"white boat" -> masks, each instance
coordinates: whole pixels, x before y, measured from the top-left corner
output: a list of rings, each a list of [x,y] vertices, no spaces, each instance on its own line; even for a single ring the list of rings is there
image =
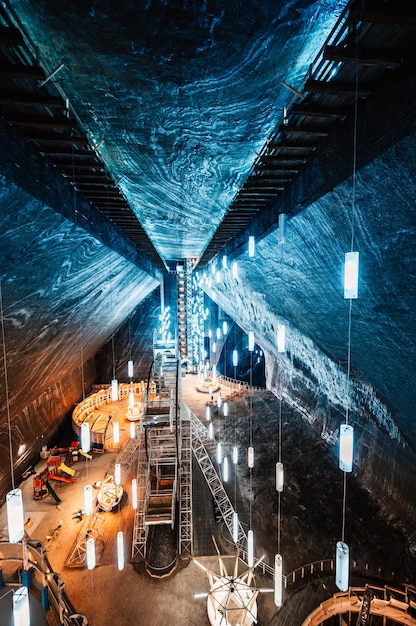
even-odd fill
[[[121,485],[117,485],[114,481],[114,477],[110,475],[101,483],[97,497],[97,507],[103,511],[108,512],[114,508],[120,503],[123,493],[123,489]]]

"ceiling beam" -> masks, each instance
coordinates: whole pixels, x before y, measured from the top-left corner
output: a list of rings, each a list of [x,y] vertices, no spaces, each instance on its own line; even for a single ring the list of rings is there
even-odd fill
[[[72,129],[76,127],[76,123],[73,119],[65,117],[46,116],[14,115],[10,115],[5,118],[11,123],[23,127],[29,127],[51,129]]]
[[[290,109],[290,112],[294,115],[298,115],[307,116],[328,118],[333,119],[344,119],[348,115],[348,111],[345,108],[331,107],[319,105],[303,103],[293,104]]]
[[[340,81],[334,80],[326,82],[324,81],[310,79],[305,82],[304,90],[307,92],[319,93],[335,95],[349,95],[356,96],[360,98],[367,98],[372,94],[372,90],[368,88],[364,88],[363,86],[358,86],[353,82]]]
[[[384,69],[397,69],[402,64],[402,58],[392,55],[388,55],[381,51],[376,51],[368,49],[361,49],[354,46],[337,46],[327,45],[322,56],[326,60],[341,62],[356,62],[363,66],[376,67],[380,67]]]

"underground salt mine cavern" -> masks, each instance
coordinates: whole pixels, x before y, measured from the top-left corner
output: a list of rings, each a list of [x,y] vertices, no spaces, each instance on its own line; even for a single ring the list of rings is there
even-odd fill
[[[416,625],[416,323],[416,4],[411,0],[121,0],[4,0],[0,5],[0,279],[1,377],[0,460],[0,626],[169,626],[370,626]]]

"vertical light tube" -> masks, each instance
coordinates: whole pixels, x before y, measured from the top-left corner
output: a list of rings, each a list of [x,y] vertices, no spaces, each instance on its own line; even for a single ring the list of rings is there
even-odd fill
[[[253,236],[249,236],[248,247],[248,254],[250,258],[254,257],[255,253],[255,237]]]
[[[135,400],[135,394],[133,390],[131,390],[129,391],[128,400],[128,405],[130,409],[132,409],[134,408]]]
[[[95,547],[95,543],[94,538],[90,537],[92,538],[87,539],[86,543],[87,565],[88,570],[91,570],[95,568],[96,562]]]
[[[274,580],[274,600],[276,607],[282,607],[283,591],[283,568],[282,557],[280,554],[276,554],[275,557]]]
[[[286,230],[287,216],[284,212],[279,214],[278,222],[279,234],[278,239],[280,244],[286,243]]]
[[[278,492],[282,492],[284,487],[284,468],[282,463],[277,461],[276,466],[276,489]]]
[[[123,533],[122,531],[118,531],[117,536],[117,556],[118,570],[120,571],[124,569],[125,560],[124,557],[124,542]]]
[[[120,441],[120,430],[119,423],[120,422],[117,421],[113,422],[113,443],[118,444]]]
[[[221,281],[221,271],[219,270],[217,270],[216,275],[216,283],[220,283]]]
[[[222,462],[222,447],[221,442],[218,442],[217,445],[217,460],[218,464],[221,464]]]
[[[217,407],[220,408],[221,408],[222,404],[222,401],[221,392],[220,392],[217,398]]]
[[[87,516],[92,514],[93,506],[93,493],[91,484],[88,484],[84,486],[84,512]]]
[[[251,445],[248,449],[248,466],[249,468],[253,468],[254,466],[254,449]]]
[[[114,478],[116,486],[121,484],[121,467],[120,463],[115,463],[114,470]]]
[[[132,506],[135,511],[137,508],[138,503],[137,490],[137,479],[132,479],[131,489],[132,493]]]
[[[347,591],[349,586],[349,549],[348,545],[341,541],[338,541],[336,545],[336,575],[335,582],[337,587],[342,591]]]
[[[238,463],[238,459],[239,453],[238,448],[239,447],[235,446],[233,448],[232,458],[234,466],[235,465]]]
[[[359,252],[349,252],[345,254],[344,275],[344,299],[358,299],[358,288],[359,266]]]
[[[130,439],[135,439],[136,433],[135,423],[134,422],[130,422],[130,427],[129,425],[130,433]]]
[[[209,421],[210,421],[211,417],[211,409],[209,405],[207,405],[206,408],[206,420]]]
[[[222,258],[222,265],[223,269],[226,269],[227,267],[227,255],[223,255]]]
[[[239,522],[238,515],[235,511],[233,514],[232,521],[232,535],[234,543],[237,543],[238,539],[239,531]]]
[[[28,589],[25,585],[16,590],[13,594],[13,626],[30,626],[30,617],[29,594]]]
[[[252,529],[248,530],[247,539],[247,557],[248,565],[251,569],[252,568],[254,564],[254,537]]]
[[[228,330],[228,325],[226,320],[224,320],[222,324],[222,329],[224,336],[227,334]]]
[[[224,482],[228,482],[229,476],[229,471],[228,458],[229,457],[225,456],[223,462],[223,480]]]
[[[88,453],[90,450],[91,445],[90,432],[89,424],[87,422],[83,422],[81,426],[81,448],[84,453]]]
[[[118,383],[117,379],[113,379],[111,382],[111,397],[112,401],[117,401],[118,399]]]
[[[221,337],[221,329],[218,327],[217,326],[216,333],[216,337],[218,341]]]
[[[224,402],[222,406],[223,406],[223,413],[224,417],[227,417],[228,415],[228,403],[226,402]]]
[[[213,427],[213,426],[212,422],[210,422],[208,430],[208,434],[209,438],[210,439],[212,440],[214,436]]]
[[[353,463],[353,450],[354,430],[352,426],[345,424],[341,424],[340,429],[339,461],[339,466],[342,471],[347,472],[351,472]]]
[[[133,366],[133,362],[134,361],[130,360],[128,362],[128,376],[129,378],[133,378],[134,370]]]
[[[233,261],[232,266],[232,277],[236,279],[238,278],[238,266],[237,261]]]
[[[255,342],[254,341],[254,333],[253,331],[249,331],[248,336],[248,350],[252,352],[254,349]]]
[[[22,491],[19,487],[8,492],[6,496],[7,521],[9,541],[11,543],[17,543],[24,537],[24,517],[23,506]]]
[[[234,349],[232,354],[232,358],[233,366],[236,367],[237,367],[238,363],[238,351],[235,349]]]
[[[277,327],[277,349],[279,353],[281,353],[285,352],[286,348],[286,326],[283,324],[279,324]]]

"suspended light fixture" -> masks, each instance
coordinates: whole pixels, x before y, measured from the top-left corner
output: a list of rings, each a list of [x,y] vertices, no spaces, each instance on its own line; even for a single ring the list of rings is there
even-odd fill
[[[344,299],[358,299],[358,287],[359,265],[359,252],[349,252],[345,254],[344,275]]]
[[[225,270],[227,267],[227,255],[223,255],[222,258],[222,266]]]
[[[135,400],[135,394],[133,390],[131,390],[129,391],[128,400],[128,405],[130,409],[132,409],[134,408]]]
[[[347,544],[342,541],[338,541],[336,545],[336,577],[335,581],[338,588],[342,591],[347,591],[349,586],[349,548]]]
[[[232,354],[232,358],[233,366],[236,367],[237,367],[238,363],[238,351],[235,349],[234,349]]]
[[[248,253],[249,257],[254,257],[255,253],[255,237],[253,236],[249,236],[248,247]]]
[[[233,261],[232,266],[232,277],[236,279],[238,278],[238,266],[237,261]]]
[[[353,463],[353,450],[354,430],[352,426],[345,424],[341,424],[340,429],[340,436],[339,459],[339,466],[342,471],[347,472],[351,472]]]
[[[93,537],[87,539],[86,543],[87,565],[88,570],[93,570],[96,564],[95,546],[95,542]]]
[[[211,340],[212,336],[212,330],[210,329],[208,329],[208,336]]]
[[[276,466],[276,489],[279,493],[283,491],[284,483],[284,470],[283,463],[277,461]]]
[[[24,516],[23,507],[22,490],[19,488],[15,488],[8,492],[6,496],[7,521],[9,540],[10,543],[17,543],[24,537]]]
[[[134,422],[130,422],[130,439],[134,439],[136,435],[136,431],[135,424]]]
[[[224,417],[227,417],[228,415],[228,404],[229,403],[225,402],[223,404],[223,413]]]
[[[217,445],[217,460],[218,464],[221,464],[222,462],[222,446],[221,442],[218,442]]]
[[[216,336],[217,340],[220,340],[221,336],[221,329],[218,327],[217,326],[216,332]]]
[[[212,440],[214,436],[213,426],[212,422],[210,422],[208,430],[208,434],[209,438],[210,439]]]
[[[238,462],[238,455],[239,457],[238,447],[235,445],[233,448],[233,452],[232,457],[233,463],[235,466]]]
[[[125,560],[124,557],[124,540],[123,533],[122,531],[118,531],[117,536],[117,556],[118,570],[120,571],[124,569]]]
[[[252,530],[250,529],[247,534],[247,557],[248,565],[251,569],[252,568],[254,564],[254,535]]]
[[[30,626],[30,617],[29,594],[28,589],[25,585],[16,590],[13,594],[13,626]]]
[[[221,392],[220,392],[217,398],[217,407],[220,408],[221,408],[222,404],[222,401]]]
[[[133,366],[133,362],[134,361],[130,360],[128,362],[128,376],[129,378],[133,378],[134,369]]]
[[[83,510],[85,515],[90,515],[92,514],[93,506],[93,493],[91,484],[88,484],[84,486],[84,508]]]
[[[91,447],[90,430],[89,425],[87,422],[83,422],[81,426],[81,448],[84,453],[88,453],[89,452]]]
[[[234,543],[237,543],[238,539],[239,531],[239,522],[238,515],[235,511],[233,514],[232,521],[232,535]]]
[[[254,450],[253,446],[250,446],[248,449],[248,466],[249,468],[253,468],[254,466]]]
[[[217,270],[216,273],[216,283],[220,283],[221,281],[221,274],[220,270]]]
[[[114,470],[114,478],[116,486],[121,484],[121,464],[119,463],[115,463]]]
[[[281,353],[285,352],[286,348],[286,326],[283,324],[279,324],[277,327],[277,349],[279,353]]]
[[[282,557],[280,554],[276,554],[275,557],[274,580],[274,602],[277,607],[281,607],[283,602],[282,603],[283,597],[283,566]]]
[[[229,476],[229,471],[228,458],[226,455],[223,460],[223,480],[224,482],[228,482]]]
[[[213,342],[212,345],[212,351],[214,355],[216,352],[216,342]]]
[[[280,213],[279,216],[278,220],[279,236],[278,240],[280,244],[286,243],[286,231],[287,215],[284,213]]]
[[[132,479],[131,487],[132,495],[132,506],[135,511],[137,508],[138,503],[137,492],[137,479]]]
[[[250,352],[254,351],[254,344],[255,346],[254,337],[254,333],[253,331],[249,331],[248,336],[248,349]]]
[[[211,417],[211,409],[209,405],[207,405],[206,408],[206,420],[209,421],[210,421]]]
[[[113,423],[113,440],[114,444],[118,444],[120,441],[120,428],[119,423],[120,422],[116,421],[114,422]]]
[[[118,401],[118,383],[117,379],[113,379],[111,382],[111,398],[113,402]]]
[[[222,329],[224,336],[227,334],[228,330],[228,325],[226,320],[224,320],[222,324]]]

